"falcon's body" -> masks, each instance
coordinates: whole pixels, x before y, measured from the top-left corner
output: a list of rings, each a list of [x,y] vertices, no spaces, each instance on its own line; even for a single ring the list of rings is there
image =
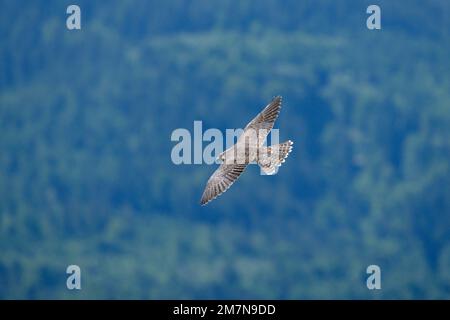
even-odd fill
[[[282,164],[292,149],[293,142],[289,140],[275,146],[267,147],[263,146],[265,140],[271,129],[280,111],[281,105],[281,97],[275,97],[271,103],[246,126],[243,133],[239,138],[237,143],[222,153],[218,157],[222,162],[221,166],[215,171],[208,181],[200,203],[203,205],[214,199],[227,190],[242,173],[248,164],[254,162],[258,163],[263,171],[267,174],[273,174],[278,166]]]
[[[259,148],[250,146],[245,146],[244,142],[242,144],[238,142],[234,145],[226,150],[220,155],[219,154],[219,159],[224,163],[228,164],[232,164],[236,163],[239,164],[247,164],[252,163],[257,161]]]

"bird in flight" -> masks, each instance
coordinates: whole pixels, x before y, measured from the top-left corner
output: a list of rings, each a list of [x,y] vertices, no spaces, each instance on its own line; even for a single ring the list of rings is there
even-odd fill
[[[236,143],[225,151],[218,155],[218,159],[221,163],[218,169],[212,174],[207,183],[200,202],[202,206],[213,200],[226,191],[239,177],[244,171],[248,164],[253,163],[257,163],[265,174],[270,175],[275,173],[277,168],[283,163],[291,151],[293,143],[291,140],[275,145],[269,146],[263,146],[267,136],[272,129],[280,111],[282,99],[281,96],[277,96],[251,121],[247,125]]]

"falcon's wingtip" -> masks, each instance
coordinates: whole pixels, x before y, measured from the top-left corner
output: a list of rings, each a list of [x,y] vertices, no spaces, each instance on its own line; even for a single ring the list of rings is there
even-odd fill
[[[204,206],[216,198],[218,197],[216,196],[212,198],[209,197],[205,195],[203,195],[200,201],[200,205],[203,206]]]
[[[282,100],[282,96],[280,95],[275,96],[272,100],[274,101],[277,100],[281,102]]]
[[[203,206],[207,204],[209,202],[204,195],[203,195],[201,199],[200,200],[200,205]]]

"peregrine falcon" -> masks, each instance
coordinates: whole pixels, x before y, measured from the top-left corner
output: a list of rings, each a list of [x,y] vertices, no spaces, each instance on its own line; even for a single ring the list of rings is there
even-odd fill
[[[244,131],[235,144],[220,154],[217,159],[222,163],[209,179],[206,186],[201,199],[201,205],[205,205],[226,191],[239,177],[244,171],[248,164],[252,163],[256,163],[260,166],[264,173],[270,175],[275,173],[277,168],[283,163],[291,151],[293,143],[291,140],[275,145],[267,147],[263,145],[267,136],[272,129],[275,121],[281,109],[281,97],[277,96],[244,128]]]

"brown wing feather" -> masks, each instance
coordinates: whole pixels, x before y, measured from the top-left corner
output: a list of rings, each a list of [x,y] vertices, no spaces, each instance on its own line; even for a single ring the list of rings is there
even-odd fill
[[[220,195],[226,191],[238,178],[246,168],[247,164],[222,164],[213,174],[208,181],[201,199],[201,206],[206,204]]]
[[[263,111],[258,114],[244,129],[244,132],[239,139],[237,143],[242,145],[247,140],[250,145],[255,147],[264,144],[265,139],[269,133],[272,129],[275,121],[280,113],[282,101],[282,96],[277,96],[265,107]]]
[[[273,127],[274,123],[278,116],[281,108],[282,100],[282,96],[277,96],[265,107],[263,111],[258,114],[245,128],[244,131],[248,129],[248,128],[252,128],[257,130],[262,129],[267,129],[270,131]]]

